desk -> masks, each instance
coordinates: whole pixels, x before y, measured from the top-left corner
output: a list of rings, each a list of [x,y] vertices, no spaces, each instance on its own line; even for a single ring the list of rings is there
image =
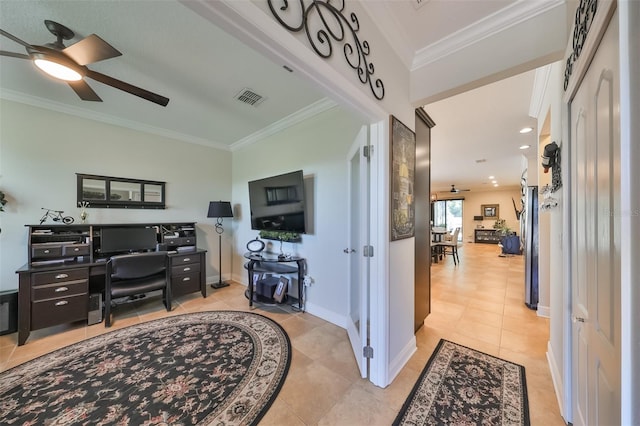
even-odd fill
[[[253,306],[253,295],[254,291],[253,280],[253,274],[256,272],[264,272],[280,274],[297,274],[298,300],[298,307],[301,312],[304,312],[303,287],[303,280],[305,265],[305,259],[297,256],[292,256],[285,258],[279,258],[278,255],[270,254],[264,254],[249,252],[244,254],[244,257],[249,260],[245,266],[248,271],[249,306]],[[295,262],[295,266],[290,264]]]
[[[83,259],[42,265],[25,265],[15,272],[19,274],[18,317],[18,346],[24,345],[31,331],[52,326],[88,319],[89,309],[89,296],[93,293],[104,293],[104,288],[106,264],[105,260],[92,261],[87,257]],[[206,250],[196,249],[189,251],[178,252],[169,254],[171,298],[201,290],[202,297],[206,297],[206,265],[205,258]]]

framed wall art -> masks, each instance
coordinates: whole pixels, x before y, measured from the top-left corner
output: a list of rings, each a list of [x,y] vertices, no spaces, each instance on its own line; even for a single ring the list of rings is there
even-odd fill
[[[414,177],[415,173],[415,133],[395,117],[391,116],[390,121],[391,199],[390,205],[391,209],[390,215],[391,241],[414,237],[415,233]]]
[[[497,204],[482,204],[481,207],[482,216],[483,216],[485,220],[490,219],[496,220],[499,219],[499,205]]]

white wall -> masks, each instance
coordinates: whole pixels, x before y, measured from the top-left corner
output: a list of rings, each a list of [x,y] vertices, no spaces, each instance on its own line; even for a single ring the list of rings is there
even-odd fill
[[[18,289],[15,271],[27,262],[27,233],[24,225],[37,223],[42,215],[42,207],[63,210],[78,221],[79,210],[76,206],[76,173],[82,173],[162,181],[166,181],[166,210],[119,209],[89,209],[88,223],[107,223],[197,221],[198,247],[209,250],[207,272],[211,282],[218,277],[218,245],[212,219],[205,218],[209,200],[231,199],[231,153],[149,134],[70,115],[0,99],[0,188],[7,195],[8,203],[0,216],[0,290]]]
[[[565,393],[563,359],[566,353],[567,338],[564,330],[569,300],[567,287],[569,283],[564,281],[565,267],[563,261],[564,255],[562,246],[564,206],[564,192],[569,182],[563,182],[563,187],[552,195],[558,202],[558,207],[546,212],[540,212],[540,235],[541,239],[540,254],[540,297],[539,306],[548,313],[550,320],[550,336],[547,355],[562,415],[566,409],[564,405]],[[543,149],[545,144],[555,140],[561,148],[562,169],[568,170],[568,151],[562,152],[564,109],[562,101],[564,64],[557,61],[550,66],[549,78],[537,118],[540,128],[548,116],[550,120],[549,135],[538,135],[541,141],[539,149]],[[540,188],[551,181],[551,171],[545,175],[539,161],[531,166],[529,173],[537,173]],[[542,154],[539,150],[537,159]],[[563,179],[567,176],[563,172]],[[542,201],[541,195],[538,202]]]
[[[249,211],[248,186],[249,181],[300,169],[304,172],[306,197],[311,207],[306,213],[313,228],[303,235],[301,243],[283,243],[283,252],[299,255],[307,259],[308,273],[315,281],[307,291],[307,311],[342,327],[346,327],[348,284],[347,257],[342,250],[347,247],[348,213],[348,198],[347,153],[363,124],[361,120],[338,106],[298,124],[255,144],[233,152],[232,167],[232,203],[234,207],[233,232],[233,258],[232,271],[234,280],[247,284],[248,280],[247,272],[244,268],[246,247],[247,242],[258,237],[258,231],[251,230]],[[279,252],[279,243],[275,243],[274,249]]]

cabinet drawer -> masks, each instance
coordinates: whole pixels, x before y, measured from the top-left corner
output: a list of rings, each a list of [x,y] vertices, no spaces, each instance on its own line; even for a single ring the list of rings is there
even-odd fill
[[[90,250],[88,244],[70,244],[62,246],[62,252],[63,256],[82,256],[89,255]]]
[[[34,286],[49,284],[60,282],[73,281],[77,280],[88,279],[88,268],[78,268],[76,269],[67,269],[48,272],[34,273],[32,276],[32,282]]]
[[[180,246],[195,245],[196,241],[196,237],[176,237],[174,238],[167,238],[165,239],[165,243],[170,246]]]
[[[172,297],[186,294],[198,291],[200,290],[200,272],[193,272],[189,273],[171,277],[171,283]]]
[[[32,258],[49,258],[60,257],[62,254],[62,245],[32,245]]]
[[[88,298],[86,294],[48,300],[32,303],[31,320],[31,329],[38,329],[79,320],[86,320],[88,311]]]
[[[195,263],[199,263],[200,259],[199,255],[195,253],[191,253],[191,254],[182,255],[178,256],[173,256],[169,259],[171,259],[171,266],[174,267],[180,265]]]
[[[38,286],[32,287],[32,301],[35,302],[56,298],[67,297],[88,293],[88,280],[78,280],[76,281],[71,281]]]
[[[200,271],[200,263],[186,263],[188,264],[173,266],[171,269],[171,276],[175,276],[183,274],[191,273]]]

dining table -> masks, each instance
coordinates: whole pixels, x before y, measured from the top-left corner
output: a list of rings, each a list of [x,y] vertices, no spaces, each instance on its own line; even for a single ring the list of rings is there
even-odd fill
[[[432,230],[432,241],[435,242],[442,242],[443,240],[444,235],[448,234],[448,231],[443,227],[433,227]]]
[[[432,258],[435,263],[439,263],[438,262],[442,257],[442,246],[439,244],[443,242],[444,235],[448,235],[448,231],[443,227],[432,227],[431,231],[432,235],[432,240],[431,244],[432,252]]]

